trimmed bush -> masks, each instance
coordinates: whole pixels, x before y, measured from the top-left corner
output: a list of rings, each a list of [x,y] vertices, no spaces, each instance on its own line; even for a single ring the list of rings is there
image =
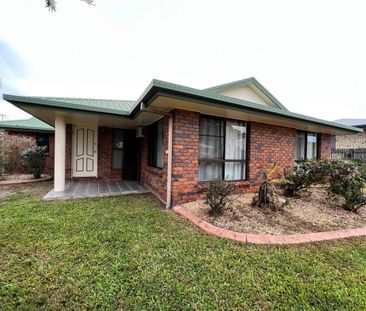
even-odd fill
[[[301,193],[308,191],[311,185],[318,183],[323,182],[325,177],[329,174],[329,160],[322,160],[318,161],[316,160],[308,161],[300,160],[302,161],[297,161],[297,165],[294,169],[292,174],[288,174],[283,184],[284,190],[285,195],[289,197],[299,197]]]
[[[350,211],[356,211],[363,206],[366,205],[366,198],[363,193],[363,188],[366,183],[366,165],[358,161],[339,159],[333,159],[329,160],[321,160],[303,161],[294,169],[294,173],[288,176],[284,184],[285,194],[287,196],[298,196],[303,192],[308,190],[312,184],[328,182],[328,197],[334,201],[340,197],[344,198],[344,203],[342,207]]]
[[[25,171],[30,174],[31,174],[36,178],[40,178],[45,169],[46,147],[34,146],[36,147],[32,147],[25,150],[21,153],[21,162]]]
[[[235,189],[234,185],[223,180],[219,180],[215,179],[216,180],[209,181],[205,202],[209,205],[211,209],[211,213],[217,215],[221,214],[230,200],[230,196]]]
[[[366,205],[366,198],[363,192],[364,185],[366,184],[366,165],[359,162],[353,161],[345,161],[333,161],[332,169],[329,170],[329,189],[328,196],[333,199],[337,197],[334,196],[339,196],[343,197],[344,201],[343,207],[347,210],[355,212],[359,210],[362,206]]]

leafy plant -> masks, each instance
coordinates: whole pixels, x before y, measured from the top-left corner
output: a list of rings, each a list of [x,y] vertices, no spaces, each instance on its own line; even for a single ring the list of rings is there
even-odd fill
[[[40,178],[42,173],[44,172],[45,164],[46,151],[46,147],[35,146],[30,148],[29,148],[22,152],[21,157],[21,162],[26,172],[31,174],[36,178]]]
[[[272,209],[276,210],[281,208],[281,204],[279,198],[276,188],[269,180],[269,177],[274,173],[277,168],[277,164],[275,161],[268,173],[264,172],[262,174],[265,179],[265,180],[260,186],[257,194],[253,198],[252,204],[259,207],[268,207]]]
[[[301,161],[294,170],[293,174],[288,175],[284,185],[285,191],[285,195],[290,196],[298,196],[303,192],[309,190],[310,186],[317,183],[328,182],[328,198],[334,200],[342,196],[344,200],[343,208],[350,211],[356,211],[363,206],[366,205],[366,198],[363,193],[363,189],[366,182],[366,165],[358,161],[339,159],[327,159],[318,161],[317,160],[307,161]]]
[[[223,180],[214,179],[214,180],[209,181],[205,199],[206,203],[210,206],[212,214],[218,215],[222,213],[230,199],[230,195],[232,194],[235,189],[234,185]]]
[[[343,207],[347,210],[355,212],[359,210],[362,206],[366,205],[366,198],[363,192],[364,185],[366,184],[366,165],[359,162],[347,160],[339,160],[337,161],[333,161],[332,169],[329,172],[329,181],[328,196],[333,199],[337,196],[343,197],[344,201]]]
[[[329,168],[328,160],[323,160],[319,161],[315,160],[309,161],[302,160],[297,162],[297,164],[294,169],[292,174],[287,173],[286,179],[283,184],[286,196],[293,197],[298,197],[301,193],[309,190],[310,186],[316,183],[322,182],[328,174]]]

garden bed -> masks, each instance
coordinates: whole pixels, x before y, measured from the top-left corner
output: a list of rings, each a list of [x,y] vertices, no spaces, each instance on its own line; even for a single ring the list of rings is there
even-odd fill
[[[275,211],[252,206],[251,203],[254,194],[234,195],[221,216],[214,216],[210,214],[210,207],[201,200],[185,204],[183,206],[200,218],[218,227],[239,232],[261,234],[284,235],[290,234],[320,232],[343,229],[357,228],[366,226],[366,207],[361,208],[358,213],[350,212],[343,209],[338,205],[333,204],[327,200],[327,190],[321,187],[313,187],[310,191],[310,195],[305,197],[288,199],[290,204],[284,206],[283,210]],[[285,198],[281,196],[281,200],[285,201]]]
[[[41,178],[36,179],[30,174],[10,174],[8,175],[2,175],[0,178],[0,185],[4,185],[21,184],[27,183],[44,181],[51,180],[53,176],[43,174],[42,173]]]

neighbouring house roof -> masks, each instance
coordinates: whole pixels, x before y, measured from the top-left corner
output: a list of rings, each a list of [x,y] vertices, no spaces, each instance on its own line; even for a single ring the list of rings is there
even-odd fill
[[[226,86],[224,85],[202,90],[153,79],[137,101],[109,100],[87,99],[67,98],[37,97],[8,95],[4,93],[3,98],[17,106],[25,106],[55,108],[61,108],[70,111],[88,112],[101,113],[134,119],[141,113],[159,96],[163,96],[182,99],[193,102],[197,102],[209,106],[220,107],[226,109],[234,109],[268,117],[301,122],[305,122],[310,124],[330,128],[345,133],[351,133],[360,132],[360,129],[334,122],[319,119],[295,113],[288,111],[281,103],[276,107],[261,104],[233,97],[218,94],[216,91]],[[255,83],[257,87],[266,91],[253,77],[248,79],[234,82],[235,86],[241,83]],[[270,97],[275,100],[273,96],[269,94]]]
[[[366,128],[366,119],[352,119],[342,118],[344,119],[340,119],[333,121],[335,122],[343,124],[350,126],[358,127],[362,128]]]
[[[5,129],[22,130],[39,132],[53,132],[54,128],[48,124],[34,117],[27,119],[14,120],[10,120],[0,121],[0,129]]]

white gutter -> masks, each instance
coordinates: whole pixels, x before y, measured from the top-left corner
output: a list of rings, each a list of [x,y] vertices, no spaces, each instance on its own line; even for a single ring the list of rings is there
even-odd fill
[[[168,157],[167,170],[167,192],[166,205],[166,209],[171,208],[172,188],[172,163],[173,143],[173,115],[169,113],[168,128],[168,146],[167,153]]]

